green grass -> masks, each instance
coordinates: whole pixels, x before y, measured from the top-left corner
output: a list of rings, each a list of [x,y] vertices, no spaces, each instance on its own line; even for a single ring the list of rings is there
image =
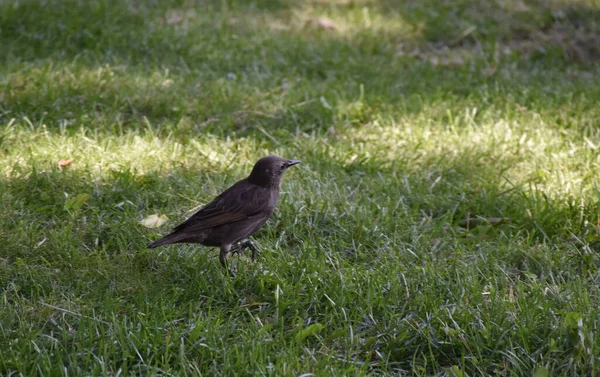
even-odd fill
[[[0,1],[0,374],[9,376],[184,375],[362,376],[367,375],[446,376],[595,376],[599,370],[600,336],[599,182],[600,176],[600,4],[597,0],[409,1],[374,0],[248,1],[24,1]],[[238,276],[230,279],[219,264],[216,250],[187,244],[149,250],[146,246],[249,171],[256,160],[270,153],[304,161],[285,176],[281,200],[269,223],[255,236],[264,252],[253,264],[247,255],[236,259]],[[508,223],[465,230],[457,226],[463,218],[474,216],[510,218]],[[171,219],[159,229],[146,229],[139,221],[157,212]],[[58,160],[73,159],[72,166],[59,168]]]

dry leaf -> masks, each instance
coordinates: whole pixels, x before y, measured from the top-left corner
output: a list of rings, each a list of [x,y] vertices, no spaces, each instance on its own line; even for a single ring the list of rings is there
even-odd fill
[[[339,28],[331,19],[325,18],[319,18],[317,21],[319,26],[320,26],[327,29],[338,30]]]
[[[140,221],[141,222],[139,223],[148,228],[157,228],[163,225],[168,219],[169,218],[165,215],[153,214]]]
[[[317,18],[313,18],[309,20],[310,23],[315,24],[320,27],[325,29],[334,30],[339,30],[339,29],[338,25],[331,20],[331,19],[323,17],[319,17]]]
[[[62,168],[63,167],[67,167],[71,165],[73,161],[74,160],[71,159],[67,160],[59,160],[58,162],[58,166]]]

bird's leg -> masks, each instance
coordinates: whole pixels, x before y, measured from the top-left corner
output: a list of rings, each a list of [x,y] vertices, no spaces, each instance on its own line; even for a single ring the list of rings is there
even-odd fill
[[[228,244],[230,245],[222,245],[220,249],[220,253],[219,260],[220,262],[226,269],[231,274],[231,278],[236,276],[234,271],[229,269],[229,267],[227,261],[228,257],[231,252],[232,245]]]
[[[252,258],[253,262],[255,259],[255,255],[257,255],[261,254],[261,250],[257,247],[253,241],[249,240],[249,246],[252,252]]]

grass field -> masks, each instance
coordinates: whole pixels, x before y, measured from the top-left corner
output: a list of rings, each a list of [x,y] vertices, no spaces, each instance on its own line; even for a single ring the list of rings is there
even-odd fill
[[[600,375],[600,205],[600,2],[596,0],[426,0],[194,1],[25,0],[0,3],[0,376],[193,376],[200,375],[345,376],[384,375],[419,376],[591,376]],[[234,258],[239,274],[230,279],[218,262],[218,250],[185,244],[150,250],[145,247],[229,185],[248,174],[255,160],[269,153],[304,161],[284,178],[282,196],[272,219],[255,237],[264,252],[254,264],[247,255]],[[462,220],[475,216],[509,219],[501,224],[460,228]],[[160,228],[147,228],[139,222],[154,213],[170,218]],[[73,160],[69,166],[58,167],[59,160]]]

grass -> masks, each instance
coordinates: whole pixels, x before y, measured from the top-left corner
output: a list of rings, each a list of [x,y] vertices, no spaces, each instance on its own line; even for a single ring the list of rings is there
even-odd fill
[[[28,0],[0,3],[0,225],[0,374],[9,376],[148,375],[356,375],[467,376],[478,375],[593,376],[598,374],[600,281],[599,232],[600,64],[600,3],[593,0],[414,1],[366,0],[344,1],[177,1],[143,2]],[[264,252],[254,264],[245,256],[237,259],[238,277],[229,279],[219,264],[216,249],[185,245],[149,250],[145,246],[248,172],[256,159],[270,153],[304,161],[285,176],[282,199],[269,223],[255,236]],[[510,218],[502,225],[462,229],[459,221],[474,216]],[[146,229],[139,221],[156,212],[171,219],[159,229]],[[69,167],[58,167],[58,160],[72,159]]]

